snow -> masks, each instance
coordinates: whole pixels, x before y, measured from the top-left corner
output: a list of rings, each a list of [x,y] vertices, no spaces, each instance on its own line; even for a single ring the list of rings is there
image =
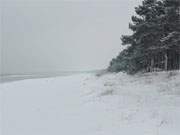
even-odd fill
[[[97,76],[91,73],[43,79],[32,79],[8,83],[0,84],[1,108],[2,117],[0,118],[1,122],[0,126],[2,130],[1,135],[180,135],[180,72],[176,71],[172,72],[166,72],[143,74],[138,74],[134,76],[129,76],[124,73],[112,74],[106,74],[101,76]]]

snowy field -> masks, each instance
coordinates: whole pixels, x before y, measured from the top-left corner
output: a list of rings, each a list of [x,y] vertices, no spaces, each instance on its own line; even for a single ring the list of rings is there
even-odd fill
[[[165,72],[131,76],[122,73],[114,74],[108,74],[101,76],[97,76],[93,74],[85,74],[43,79],[32,79],[14,82],[0,84],[1,108],[0,113],[2,117],[0,119],[0,127],[1,135],[180,135],[180,72],[174,72],[165,73]]]

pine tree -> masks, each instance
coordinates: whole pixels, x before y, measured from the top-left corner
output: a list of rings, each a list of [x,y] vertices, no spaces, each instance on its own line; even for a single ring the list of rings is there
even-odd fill
[[[165,49],[165,54],[167,58],[165,64],[166,62],[166,66],[165,69],[168,70],[173,69],[177,69],[180,67],[179,63],[180,59],[179,52],[180,54],[180,1],[178,0],[164,0],[164,8],[165,14],[161,19],[161,21],[163,29],[163,36],[160,41],[161,41],[162,45]]]
[[[121,39],[123,45],[131,45],[121,52],[117,58],[112,60],[108,70],[117,72],[120,71],[125,71],[129,73],[135,73],[142,70],[147,71],[152,71],[155,69],[167,70],[170,69],[175,69],[179,68],[180,60],[180,15],[179,11],[180,11],[180,0],[144,0],[141,5],[135,8],[135,13],[136,11],[137,16],[132,16],[132,23],[129,24],[129,28],[133,31],[133,35],[123,35]]]

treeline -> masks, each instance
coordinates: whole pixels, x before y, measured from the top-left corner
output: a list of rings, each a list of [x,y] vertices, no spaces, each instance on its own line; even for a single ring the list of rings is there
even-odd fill
[[[141,5],[135,8],[136,16],[132,16],[132,23],[129,24],[129,27],[132,31],[132,35],[124,35],[121,37],[122,45],[126,45],[128,47],[122,51],[119,55],[110,62],[109,71],[114,72],[124,71],[131,74],[141,71],[148,72],[163,70],[172,70],[180,68],[180,0],[144,0]]]

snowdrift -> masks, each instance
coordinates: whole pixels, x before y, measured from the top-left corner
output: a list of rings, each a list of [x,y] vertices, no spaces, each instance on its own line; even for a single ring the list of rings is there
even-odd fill
[[[112,74],[106,74],[101,76],[97,76],[94,74],[84,74],[44,79],[32,79],[8,83],[0,84],[1,108],[0,113],[2,117],[0,119],[1,122],[0,129],[2,135],[180,135],[180,71],[173,71],[171,72],[162,72],[156,73],[138,74],[134,76],[130,76],[124,73]]]

